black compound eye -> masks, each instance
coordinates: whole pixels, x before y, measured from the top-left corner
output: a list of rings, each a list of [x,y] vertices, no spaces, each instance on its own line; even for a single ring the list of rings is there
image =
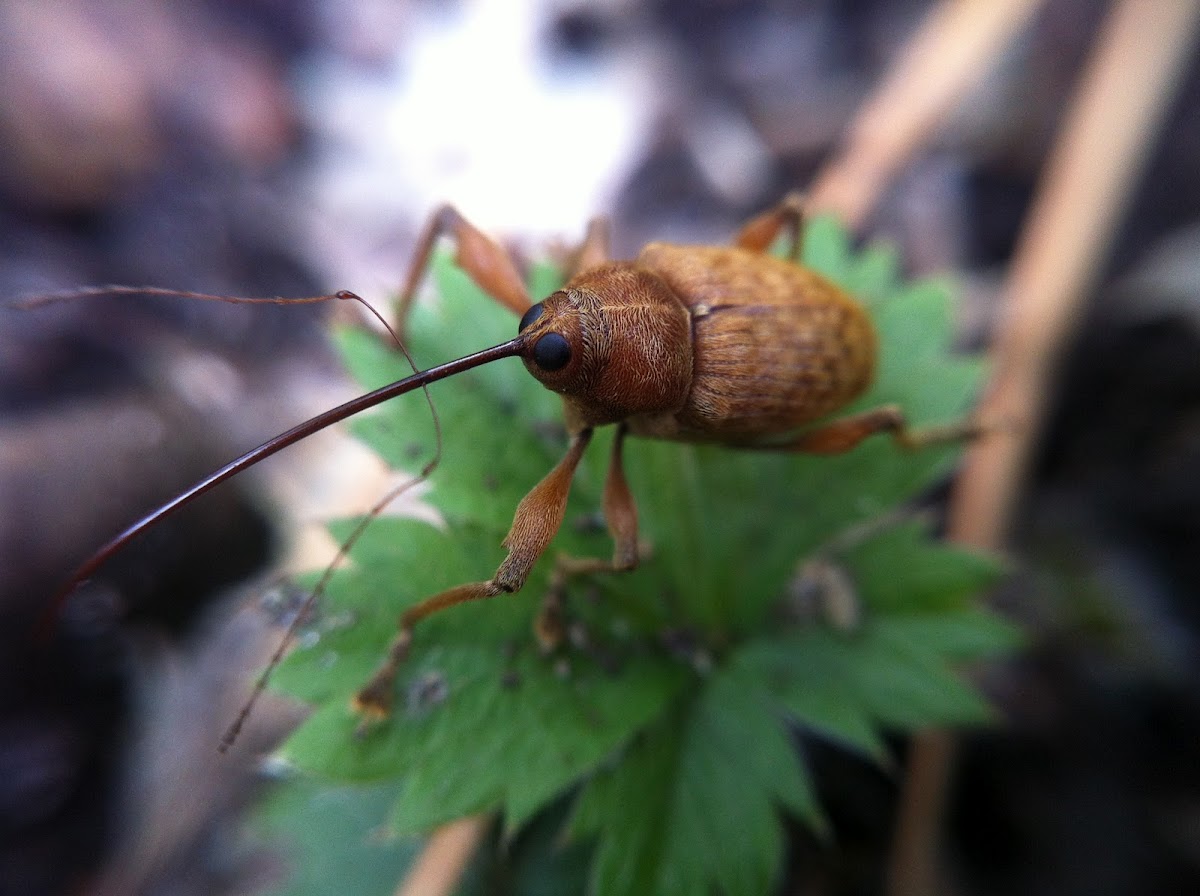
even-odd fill
[[[519,324],[518,333],[522,332],[542,315],[543,309],[543,303],[539,302],[530,307],[521,318]]]
[[[540,338],[533,348],[533,360],[542,370],[553,371],[561,369],[570,362],[572,353],[570,345],[566,338],[559,334],[551,332]]]

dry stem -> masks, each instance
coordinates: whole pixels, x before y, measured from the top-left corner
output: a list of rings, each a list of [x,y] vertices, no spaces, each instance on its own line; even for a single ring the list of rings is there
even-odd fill
[[[903,50],[886,79],[858,113],[849,130],[844,151],[821,171],[808,193],[813,210],[832,212],[850,227],[860,227],[895,174],[934,137],[950,113],[959,106],[972,88],[990,71],[1015,34],[1041,4],[1042,0],[946,0],[933,9]]]
[[[430,837],[424,849],[395,892],[395,896],[446,896],[455,890],[466,867],[487,830],[490,820],[489,815],[476,815],[449,823],[437,829]]]
[[[1200,23],[1200,5],[1191,0],[1118,0],[1108,16],[1045,170],[1011,267],[1006,290],[1005,320],[993,347],[997,373],[980,413],[984,419],[1021,421],[1015,436],[987,440],[970,449],[950,509],[950,536],[959,542],[993,550],[1002,545],[1042,420],[1048,386],[1065,341],[1096,278],[1170,99]],[[937,834],[955,743],[947,732],[930,732],[914,740],[889,871],[890,896],[914,896],[938,892]]]

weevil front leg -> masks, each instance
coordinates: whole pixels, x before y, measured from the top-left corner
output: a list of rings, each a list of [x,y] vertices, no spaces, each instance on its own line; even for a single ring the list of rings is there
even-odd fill
[[[418,241],[417,248],[397,304],[398,329],[403,333],[413,301],[428,269],[439,238],[443,236],[451,237],[456,245],[455,261],[485,293],[520,316],[529,308],[532,302],[525,284],[508,252],[467,220],[452,205],[443,205],[430,216]]]
[[[490,580],[456,586],[427,598],[401,614],[397,634],[389,647],[385,661],[353,700],[353,706],[367,718],[381,719],[389,714],[393,700],[396,672],[409,653],[415,624],[431,614],[458,604],[518,591],[523,587],[535,563],[545,551],[562,524],[572,479],[592,435],[592,429],[584,429],[572,437],[566,455],[521,501],[515,513],[512,526],[503,543],[509,553]]]
[[[622,457],[627,428],[625,424],[619,424],[614,440],[609,469],[606,480],[602,505],[607,527],[615,545],[612,559],[560,555],[556,560],[550,583],[534,624],[534,633],[543,652],[551,652],[561,644],[565,636],[565,586],[571,577],[588,574],[627,571],[635,569],[639,561],[638,527],[636,506],[624,473]]]
[[[509,253],[465,218],[453,206],[446,204],[431,214],[422,231],[404,284],[397,300],[397,324],[402,335],[418,290],[428,270],[439,239],[444,236],[451,238],[456,246],[455,262],[486,294],[520,316],[532,305],[532,298]],[[571,256],[568,273],[572,275],[608,261],[610,257],[607,218],[594,218],[589,224],[584,239]]]
[[[403,613],[384,662],[353,700],[354,707],[367,718],[386,718],[392,706],[396,673],[409,652],[415,625],[430,614],[466,602],[521,590],[532,568],[561,526],[572,478],[592,434],[591,428],[582,428],[572,438],[564,459],[519,503],[511,528],[503,543],[510,552],[490,580],[457,586],[429,597]],[[485,293],[520,315],[533,303],[508,253],[464,218],[456,209],[448,205],[440,207],[430,218],[418,242],[417,250],[398,301],[398,322],[402,329],[440,236],[453,237],[457,247],[455,259],[458,264]],[[574,273],[602,263],[609,258],[607,221],[599,218],[589,223],[587,232],[570,265]]]
[[[584,238],[572,254],[566,271],[570,277],[611,260],[608,218],[598,217],[589,220]]]

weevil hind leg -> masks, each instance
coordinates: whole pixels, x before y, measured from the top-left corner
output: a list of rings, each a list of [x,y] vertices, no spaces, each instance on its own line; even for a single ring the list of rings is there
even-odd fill
[[[790,236],[789,258],[798,259],[803,225],[807,215],[806,197],[802,193],[794,192],[788,194],[775,206],[754,217],[740,229],[734,240],[734,246],[761,253],[768,251],[780,234],[786,231]]]
[[[403,612],[398,623],[398,632],[389,646],[386,659],[369,681],[354,697],[353,706],[367,721],[385,718],[389,715],[393,701],[396,674],[409,652],[416,624],[431,614],[462,603],[520,591],[534,566],[562,525],[572,479],[592,435],[592,429],[586,429],[573,436],[566,454],[552,470],[522,499],[515,513],[511,528],[503,543],[509,553],[490,580],[456,586],[429,597]]]
[[[828,455],[844,453],[854,448],[865,439],[875,434],[888,433],[902,449],[913,451],[944,444],[950,444],[970,440],[990,432],[993,428],[973,418],[945,425],[911,427],[897,405],[885,405],[820,425],[784,442],[752,446],[761,450],[785,451]]]

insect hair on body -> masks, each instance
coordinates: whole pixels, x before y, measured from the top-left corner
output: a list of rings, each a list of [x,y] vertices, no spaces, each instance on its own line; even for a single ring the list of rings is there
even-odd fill
[[[794,195],[745,224],[729,247],[648,244],[632,262],[609,261],[606,226],[598,220],[590,225],[562,288],[535,303],[508,254],[448,205],[436,211],[425,228],[397,305],[397,344],[439,239],[449,237],[456,247],[455,261],[483,292],[521,317],[516,338],[394,382],[305,422],[236,459],[125,530],[98,551],[64,584],[54,607],[140,532],[229,477],[303,438],[388,399],[501,358],[518,356],[534,379],[561,397],[569,443],[564,457],[520,500],[504,543],[508,555],[489,579],[457,585],[432,595],[404,610],[383,662],[352,700],[365,724],[388,717],[395,698],[396,676],[408,655],[418,622],[456,604],[519,592],[562,525],[572,479],[597,426],[617,426],[602,499],[604,521],[615,546],[611,558],[560,558],[551,581],[560,583],[571,574],[631,571],[639,562],[637,509],[621,462],[626,436],[723,445],[733,449],[787,453],[836,454],[848,451],[873,434],[887,433],[904,449],[965,438],[979,431],[973,422],[913,431],[898,406],[887,405],[838,416],[873,383],[878,340],[869,315],[859,303],[825,277],[767,251],[778,238],[787,234],[796,257],[803,214],[803,200]],[[535,617],[534,630],[542,646],[550,650],[564,639],[554,586]],[[391,496],[365,516],[339,552],[339,559]],[[249,711],[249,703],[222,743],[229,746]],[[284,649],[282,644],[254,691],[256,696]],[[312,593],[310,604],[323,589],[332,566]],[[337,298],[358,299],[344,291]]]

